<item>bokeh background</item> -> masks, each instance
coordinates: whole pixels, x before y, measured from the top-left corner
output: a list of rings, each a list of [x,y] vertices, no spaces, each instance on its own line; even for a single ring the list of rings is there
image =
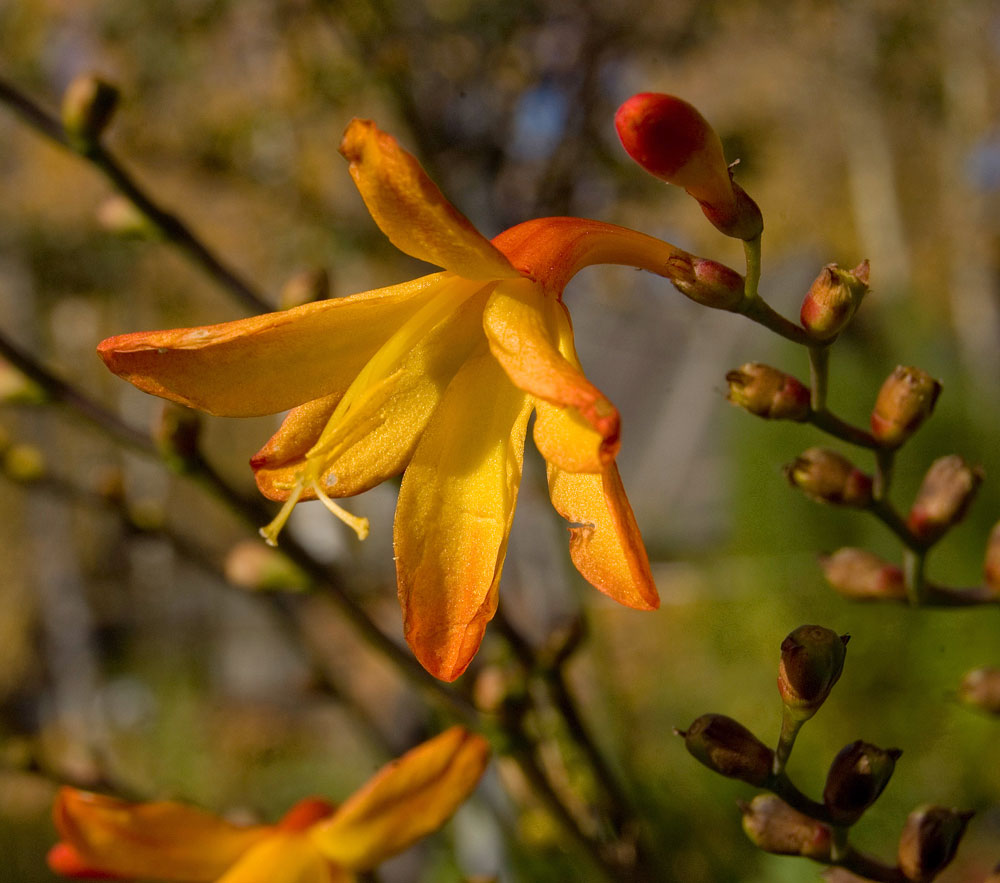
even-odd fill
[[[615,107],[635,91],[670,91],[692,101],[716,126],[765,218],[763,294],[789,317],[823,263],[872,261],[872,294],[833,352],[831,406],[863,425],[880,383],[896,364],[917,364],[944,382],[937,413],[898,461],[894,500],[905,509],[931,459],[952,452],[984,465],[988,479],[968,519],[931,556],[931,578],[958,585],[978,583],[986,534],[1000,515],[1000,10],[989,0],[826,2],[487,0],[9,0],[0,3],[0,74],[53,110],[73,76],[92,70],[118,84],[124,97],[106,142],[141,182],[273,299],[296,272],[325,269],[335,296],[402,281],[427,269],[393,249],[369,219],[335,148],[351,116],[371,117],[416,153],[443,190],[488,236],[529,217],[574,214],[628,225],[741,268],[740,244],[717,234],[689,198],[630,165],[611,126]],[[926,801],[978,810],[958,860],[942,881],[978,881],[1000,858],[1000,722],[961,707],[954,694],[964,671],[1000,661],[996,610],[943,611],[850,605],[824,585],[815,554],[857,544],[898,560],[894,538],[867,516],[816,506],[786,486],[779,467],[822,437],[812,428],[764,423],[725,404],[725,371],[754,359],[806,376],[805,353],[745,321],[688,303],[664,280],[623,268],[587,269],[567,290],[583,366],[623,413],[621,470],[654,563],[664,607],[653,615],[622,610],[580,582],[567,561],[564,525],[548,505],[541,462],[531,447],[501,593],[503,613],[535,643],[585,609],[589,636],[569,671],[600,742],[636,794],[677,877],[690,883],[814,881],[818,866],[759,854],[742,834],[734,801],[753,791],[707,772],[671,733],[708,710],[732,715],[771,742],[781,715],[774,682],[780,640],[797,625],[816,622],[852,635],[845,673],[826,706],[801,735],[790,772],[814,795],[836,750],[857,738],[905,750],[890,788],[857,828],[858,844],[889,858],[907,812]],[[5,368],[0,424],[9,443],[0,500],[0,880],[50,881],[42,856],[54,837],[46,814],[56,780],[113,782],[138,794],[186,798],[215,809],[273,819],[305,792],[345,796],[381,762],[438,724],[404,681],[366,648],[322,598],[306,599],[310,635],[337,690],[317,691],[300,647],[257,594],[232,585],[253,561],[245,525],[161,465],[121,449],[59,408],[30,404],[17,376]],[[6,334],[138,427],[155,422],[161,406],[105,372],[92,352],[98,340],[121,331],[218,322],[246,313],[168,243],[114,231],[113,191],[88,164],[49,143],[0,106],[0,322]],[[503,762],[447,832],[386,868],[385,880],[447,881],[482,873],[506,881],[599,880]],[[400,635],[391,550],[392,484],[351,501],[373,524],[363,546],[321,510],[297,509],[291,530],[319,557],[336,565],[388,634]],[[274,419],[205,422],[205,455],[227,479],[253,494],[247,459],[275,427]],[[490,633],[467,685],[504,660]]]

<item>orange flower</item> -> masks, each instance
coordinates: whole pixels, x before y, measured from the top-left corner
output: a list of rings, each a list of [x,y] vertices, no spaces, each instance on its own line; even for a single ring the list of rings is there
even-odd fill
[[[67,787],[59,790],[54,806],[54,818],[61,840],[49,853],[48,862],[54,872],[71,877],[118,879],[149,878],[200,883],[351,883],[357,871],[369,870],[441,826],[474,789],[485,768],[490,750],[485,738],[455,726],[382,768],[367,784],[338,808],[319,798],[305,799],[292,808],[277,825],[238,826],[201,810],[173,802],[136,804]]]
[[[360,493],[404,470],[393,534],[406,637],[422,664],[437,677],[452,681],[466,669],[496,608],[498,586],[521,474],[524,438],[530,413],[535,412],[534,439],[547,464],[551,499],[558,512],[570,522],[570,551],[574,564],[588,581],[623,604],[649,610],[659,605],[643,544],[614,463],[619,444],[619,412],[583,375],[561,290],[578,269],[597,262],[640,266],[675,280],[689,297],[719,297],[720,282],[700,278],[697,259],[664,242],[624,228],[577,218],[529,220],[488,241],[447,201],[412,156],[368,121],[354,120],[347,129],[340,149],[374,220],[397,248],[446,270],[387,288],[215,326],[123,335],[103,341],[98,351],[110,369],[141,389],[214,414],[232,416],[271,414],[293,408],[279,430],[251,461],[261,492],[286,504],[263,533],[272,544],[297,501],[317,498],[364,537],[368,523],[346,512],[332,500]]]

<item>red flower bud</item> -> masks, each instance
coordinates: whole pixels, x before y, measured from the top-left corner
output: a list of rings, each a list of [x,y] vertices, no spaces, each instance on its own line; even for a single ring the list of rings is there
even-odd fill
[[[665,181],[682,187],[699,202],[706,217],[724,234],[746,240],[753,239],[761,233],[763,224],[759,208],[732,179],[718,135],[696,108],[678,97],[656,93],[641,93],[631,97],[617,110],[615,122],[620,139],[628,154],[647,171]]]
[[[819,560],[828,583],[843,596],[854,600],[886,600],[905,601],[907,597],[902,569],[865,550],[847,547]]]
[[[687,750],[701,763],[721,775],[743,781],[756,786],[762,786],[770,776],[773,763],[773,751],[740,723],[726,716],[715,714],[706,714],[695,720],[686,732],[675,731],[684,738]]]
[[[818,711],[842,673],[849,635],[839,636],[832,630],[817,625],[802,625],[789,634],[781,644],[781,658],[779,667],[778,686],[783,703],[795,720],[807,720]]]
[[[987,542],[984,564],[984,579],[987,586],[1000,592],[1000,521],[992,529]]]
[[[797,421],[805,420],[810,411],[810,390],[794,377],[765,364],[752,362],[745,364],[738,369],[727,373],[726,378],[729,385],[728,401],[754,414],[769,419],[787,419]]]
[[[973,813],[924,804],[909,815],[901,836],[898,849],[898,866],[907,879],[916,883],[930,883],[953,859],[966,827]]]
[[[963,677],[958,691],[960,700],[964,703],[993,715],[1000,715],[1000,668],[981,667],[967,672]]]
[[[711,308],[734,311],[743,303],[745,279],[735,271],[718,262],[698,257],[687,256],[683,259],[676,257],[670,260],[671,267],[675,272],[670,278],[676,288],[689,299]]]
[[[819,502],[863,508],[871,503],[872,496],[872,479],[853,466],[851,462],[841,455],[829,449],[814,447],[807,450],[785,467],[784,474],[791,484]]]
[[[804,856],[820,861],[829,861],[832,842],[832,832],[828,826],[797,811],[772,794],[760,794],[749,803],[741,806],[743,828],[749,838],[762,850],[776,854]]]
[[[869,743],[858,740],[842,749],[831,764],[823,794],[823,800],[834,822],[845,827],[854,824],[882,793],[893,773],[896,761],[902,753],[899,749],[883,750]]]
[[[907,519],[908,526],[915,536],[928,543],[936,541],[950,528],[962,519],[976,493],[984,475],[982,468],[969,466],[960,456],[951,455],[940,458],[933,463],[925,476]]]
[[[912,435],[932,412],[942,385],[923,370],[913,367],[898,366],[884,383],[879,392],[871,417],[871,426],[874,437],[884,446],[890,448],[898,447]]]
[[[800,315],[802,325],[814,339],[828,341],[836,337],[850,321],[868,290],[869,264],[866,260],[849,272],[841,269],[835,264],[826,265],[810,288],[802,304]]]

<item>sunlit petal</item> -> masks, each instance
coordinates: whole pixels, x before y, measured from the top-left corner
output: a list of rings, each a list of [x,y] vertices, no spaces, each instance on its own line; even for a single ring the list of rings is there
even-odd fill
[[[350,171],[372,217],[391,242],[403,252],[472,280],[485,280],[515,277],[519,274],[506,259],[443,195],[411,154],[401,148],[395,138],[381,131],[369,120],[354,119],[347,128],[339,151],[350,161]]]
[[[314,845],[309,835],[305,832],[289,833],[276,833],[251,848],[230,870],[213,883],[347,883],[354,878],[348,872],[333,868]]]
[[[128,877],[151,877],[180,881],[213,881],[249,849],[270,835],[274,829],[264,826],[242,827],[233,825],[201,810],[171,802],[134,804],[105,796],[63,787],[58,793],[53,810],[55,824],[62,840],[70,845],[81,862],[89,868]]]
[[[549,462],[547,469],[550,494],[553,505],[560,514],[573,525],[570,529],[570,553],[574,564],[584,578],[598,589],[626,606],[646,610],[658,608],[659,601],[641,536],[623,488],[617,467],[613,464],[602,473],[570,473]]]
[[[345,802],[332,818],[313,827],[312,839],[323,853],[337,864],[356,870],[367,870],[384,859],[405,849],[417,840],[441,826],[475,788],[488,762],[489,746],[485,739],[460,727],[453,727],[382,768],[368,784]]]
[[[495,612],[497,587],[503,563],[520,480],[524,438],[532,401],[508,382],[501,368],[486,351],[470,358],[457,373],[422,436],[402,482],[396,514],[394,534],[399,596],[403,609],[406,638],[421,663],[435,676],[450,681],[462,674],[478,648],[486,625]]]
[[[572,330],[566,309],[560,302],[543,296],[537,286],[524,280],[500,284],[491,296],[484,313],[484,325],[491,352],[517,387],[555,405],[574,409],[584,421],[596,431],[592,434],[565,433],[552,442],[583,444],[590,446],[588,450],[566,451],[560,456],[553,450],[548,450],[548,457],[568,467],[575,463],[611,463],[619,448],[619,415],[613,405],[584,375],[578,366],[572,342]],[[548,445],[547,436],[543,434],[542,445]]]
[[[373,352],[449,278],[449,274],[433,274],[403,284],[356,295],[312,303],[289,310],[211,326],[120,335],[103,341],[97,350],[110,369],[144,391],[221,416],[251,416],[275,413],[346,389]]]

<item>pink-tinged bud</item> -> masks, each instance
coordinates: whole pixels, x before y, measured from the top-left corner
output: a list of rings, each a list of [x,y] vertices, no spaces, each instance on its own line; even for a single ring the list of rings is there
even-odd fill
[[[959,455],[950,455],[938,459],[932,465],[925,476],[907,519],[907,524],[913,534],[924,542],[930,543],[935,541],[963,518],[984,477],[983,468],[970,466]]]
[[[992,528],[987,542],[984,560],[984,581],[989,588],[1000,591],[1000,521]]]
[[[794,377],[762,363],[751,362],[725,374],[729,389],[727,398],[732,403],[756,415],[769,419],[785,419],[801,422],[808,417],[810,410],[810,390]]]
[[[774,756],[773,751],[740,723],[726,716],[715,714],[706,714],[695,720],[686,732],[677,730],[677,734],[684,738],[686,748],[697,760],[712,770],[724,776],[740,780],[756,786],[761,786],[770,778]]]
[[[924,371],[914,367],[898,366],[886,380],[880,390],[871,417],[871,429],[876,440],[885,447],[894,448],[904,443],[931,414],[941,390],[941,384]]]
[[[325,269],[320,268],[299,272],[286,281],[280,292],[279,305],[282,310],[289,309],[309,303],[328,298],[330,294],[330,280],[329,275]]]
[[[961,811],[936,806],[924,805],[913,811],[907,819],[899,843],[897,859],[899,868],[907,879],[916,883],[930,883],[953,859],[967,825],[973,814],[969,811]]]
[[[691,256],[674,256],[669,262],[671,269],[675,271],[670,278],[677,289],[688,298],[707,307],[731,311],[737,310],[744,300],[744,277],[728,267],[715,261]]]
[[[832,630],[817,625],[802,625],[792,632],[782,641],[778,680],[778,687],[783,703],[794,720],[803,721],[812,717],[822,705],[842,673],[849,635],[839,636]]]
[[[784,473],[789,482],[817,501],[832,504],[863,508],[869,505],[872,499],[872,478],[862,472],[843,456],[829,449],[815,447],[807,450],[784,468]]]
[[[135,237],[143,239],[157,239],[161,235],[158,229],[149,218],[129,199],[121,195],[113,195],[101,202],[96,211],[96,218],[101,227],[115,234],[125,237]]]
[[[168,402],[163,405],[152,433],[154,441],[161,456],[168,467],[175,472],[182,473],[190,471],[197,463],[200,457],[199,446],[202,423],[200,414],[188,407]]]
[[[829,861],[832,844],[832,833],[830,827],[797,811],[773,794],[762,794],[757,796],[748,804],[741,804],[743,828],[750,840],[761,849],[770,853],[808,857],[818,861]]]
[[[958,693],[960,701],[968,705],[994,715],[1000,716],[1000,668],[984,667],[969,671],[963,676]]]
[[[828,556],[820,557],[820,563],[827,581],[838,593],[853,600],[880,600],[903,601],[907,598],[903,570],[868,551],[859,548],[845,547]]]
[[[852,826],[884,791],[894,770],[895,764],[902,752],[898,749],[883,750],[869,743],[858,740],[842,749],[831,764],[823,793],[823,800],[834,823],[841,826]]]
[[[64,94],[62,104],[62,123],[69,138],[78,149],[85,149],[98,141],[106,128],[118,104],[119,94],[117,88],[96,75],[86,74],[77,77],[70,83]]]
[[[849,323],[869,289],[869,262],[865,260],[851,271],[842,270],[835,264],[826,265],[812,284],[802,304],[800,315],[802,325],[813,338],[820,341],[829,341],[836,337]]]
[[[678,97],[657,93],[641,93],[631,97],[617,110],[615,123],[622,144],[631,157],[647,171],[664,181],[682,187],[699,202],[706,217],[724,234],[749,241],[760,235],[763,225],[760,209],[732,179],[718,135],[696,108]]]
[[[297,592],[306,590],[310,585],[309,577],[282,553],[257,539],[238,542],[228,553],[224,562],[224,574],[228,582],[236,586],[253,591]]]

